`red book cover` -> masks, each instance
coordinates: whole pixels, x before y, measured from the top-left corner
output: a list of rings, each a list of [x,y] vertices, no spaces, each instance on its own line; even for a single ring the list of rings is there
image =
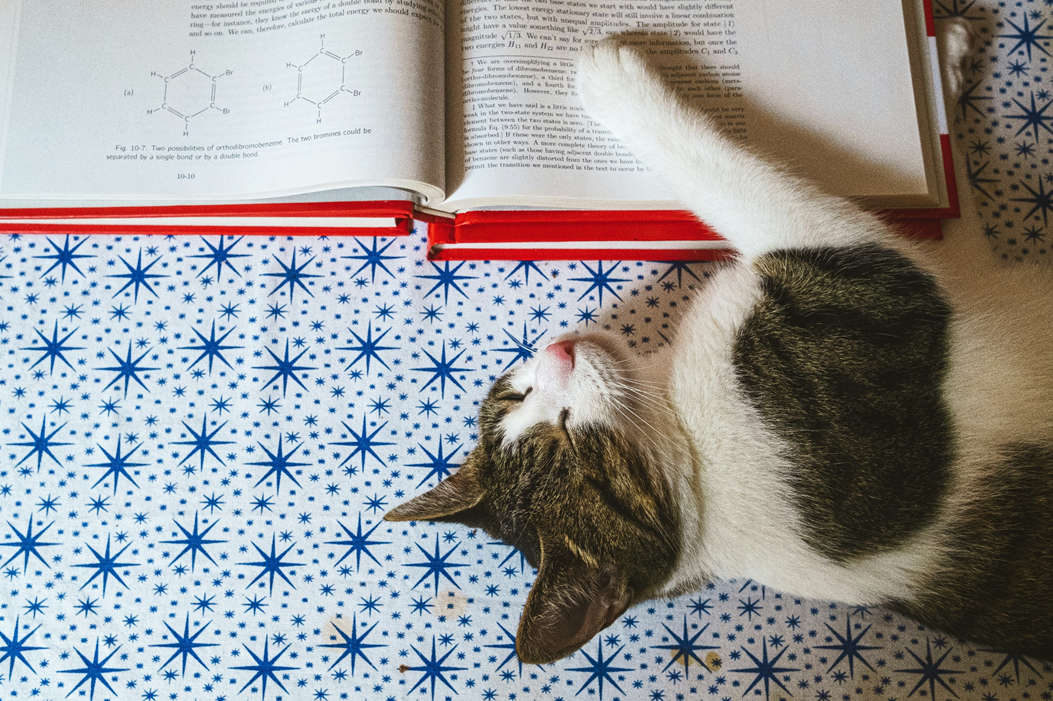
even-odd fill
[[[196,234],[319,235],[390,236],[407,235],[412,231],[414,208],[412,202],[396,200],[367,202],[281,203],[256,203],[252,204],[98,207],[46,209],[0,209],[0,230],[9,233],[62,233],[81,234],[104,233]]]
[[[267,203],[143,206],[0,209],[0,231],[14,233],[104,233],[318,235],[393,236],[410,234],[414,218],[428,223],[428,257],[435,259],[649,258],[667,260],[713,259],[729,255],[722,239],[687,212],[667,210],[558,211],[554,210],[468,211],[451,218],[427,214],[415,208],[411,201],[394,200],[369,202]],[[918,236],[939,237],[939,219],[958,216],[958,205],[947,125],[941,102],[937,99],[940,137],[948,199],[947,207],[887,212],[887,216]],[[929,55],[935,61],[934,27],[930,0],[925,0],[926,28],[930,40]],[[931,71],[938,92],[939,69],[933,64]]]
[[[675,210],[547,211],[527,210],[511,211],[465,211],[454,218],[428,217],[428,259],[433,260],[548,260],[571,259],[615,260],[630,258],[673,261],[722,259],[732,254],[719,235],[688,212]],[[924,0],[923,6],[932,80],[936,95],[936,114],[941,158],[947,197],[946,206],[882,211],[881,215],[905,235],[918,238],[937,239],[942,237],[942,220],[961,216],[948,124],[942,98],[942,87],[936,44],[932,0]]]

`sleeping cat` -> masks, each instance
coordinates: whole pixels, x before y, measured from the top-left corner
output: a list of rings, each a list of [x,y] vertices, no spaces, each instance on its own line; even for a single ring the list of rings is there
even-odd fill
[[[889,606],[933,627],[990,646],[1053,659],[1053,290],[1042,272],[996,269],[950,240],[928,250],[893,235],[881,221],[843,200],[830,197],[745,150],[678,99],[635,50],[608,39],[582,52],[578,88],[588,111],[671,183],[682,202],[734,244],[740,255],[698,294],[671,347],[643,359],[629,354],[613,337],[582,333],[564,337],[495,382],[480,410],[478,444],[451,478],[386,514],[388,520],[455,521],[477,527],[518,548],[538,571],[516,635],[519,658],[528,663],[549,663],[579,648],[638,601],[696,590],[712,578],[746,578],[800,596]]]

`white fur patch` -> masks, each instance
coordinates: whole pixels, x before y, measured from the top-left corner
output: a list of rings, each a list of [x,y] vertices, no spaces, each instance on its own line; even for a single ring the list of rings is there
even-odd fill
[[[664,173],[693,211],[727,237],[743,254],[742,260],[723,269],[701,292],[681,322],[674,348],[643,360],[618,358],[603,349],[612,342],[579,345],[573,372],[557,394],[534,391],[501,422],[507,444],[541,421],[556,422],[567,408],[569,427],[592,422],[636,432],[641,441],[649,440],[681,511],[683,554],[664,593],[689,591],[713,577],[746,577],[793,594],[860,604],[909,598],[926,573],[939,566],[945,530],[962,503],[977,497],[976,482],[1004,444],[1053,437],[1053,282],[1047,270],[995,270],[978,256],[958,255],[968,244],[914,245],[891,236],[879,221],[786,175],[723,138],[703,117],[685,110],[635,51],[605,40],[582,51],[578,89],[593,116],[613,130],[642,158]],[[841,565],[816,554],[800,536],[802,526],[788,487],[787,447],[770,431],[738,388],[732,356],[736,335],[761,295],[758,277],[749,264],[753,257],[782,248],[849,245],[872,242],[889,244],[935,275],[955,311],[950,332],[950,365],[944,389],[957,440],[950,491],[935,521],[901,548]],[[514,371],[511,384],[520,394],[536,384],[537,359]],[[958,63],[968,37],[953,26],[948,34]],[[634,401],[632,415],[616,409],[618,401]],[[1004,308],[1003,299],[1019,300],[1011,309]]]
[[[617,427],[633,398],[625,396],[637,390],[627,381],[632,372],[626,362],[612,357],[607,351],[588,340],[567,336],[559,340],[576,340],[574,348],[575,361],[573,369],[557,383],[544,382],[538,375],[546,370],[541,353],[537,354],[510,376],[511,386],[522,395],[531,389],[520,405],[509,411],[500,422],[504,434],[502,446],[508,447],[532,427],[540,423],[559,425],[563,411],[568,410],[566,422],[568,430],[588,425],[608,428]]]
[[[724,136],[703,114],[686,108],[667,87],[636,50],[609,39],[584,48],[579,59],[578,91],[591,116],[608,128],[667,181],[683,203],[749,259],[777,249],[852,244],[887,240],[889,235],[884,224],[845,200],[825,195],[812,186],[765,161]]]

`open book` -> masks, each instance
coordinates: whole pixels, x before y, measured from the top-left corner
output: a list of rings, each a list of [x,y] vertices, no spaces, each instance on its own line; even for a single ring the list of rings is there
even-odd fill
[[[863,4],[829,0],[703,0],[688,3],[657,0],[170,0],[153,4],[123,0],[0,0],[0,231],[407,234],[413,217],[432,221],[431,255],[469,257],[575,256],[592,250],[706,251],[721,244],[677,208],[666,188],[612,136],[586,117],[574,91],[575,54],[586,43],[617,31],[646,50],[674,84],[734,135],[820,183],[826,190],[932,221],[954,214],[956,203],[929,10],[918,0],[873,0]]]

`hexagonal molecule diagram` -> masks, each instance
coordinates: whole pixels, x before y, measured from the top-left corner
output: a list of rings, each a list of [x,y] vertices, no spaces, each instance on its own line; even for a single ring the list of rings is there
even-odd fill
[[[216,74],[207,73],[195,64],[195,53],[192,49],[190,53],[190,61],[188,65],[169,75],[165,75],[154,71],[150,75],[163,79],[164,89],[161,106],[147,111],[149,115],[163,110],[181,119],[184,126],[183,136],[189,135],[190,121],[206,112],[217,111],[223,114],[229,114],[229,109],[217,105],[217,88],[220,78],[231,75],[231,70]]]
[[[297,72],[297,97],[284,103],[286,107],[298,102],[308,103],[316,108],[316,123],[321,123],[323,108],[326,104],[341,95],[357,97],[361,92],[348,86],[347,66],[350,59],[360,57],[363,52],[359,49],[345,56],[338,55],[325,48],[325,34],[320,36],[320,49],[305,62],[299,65],[289,62],[286,68],[295,68]]]

